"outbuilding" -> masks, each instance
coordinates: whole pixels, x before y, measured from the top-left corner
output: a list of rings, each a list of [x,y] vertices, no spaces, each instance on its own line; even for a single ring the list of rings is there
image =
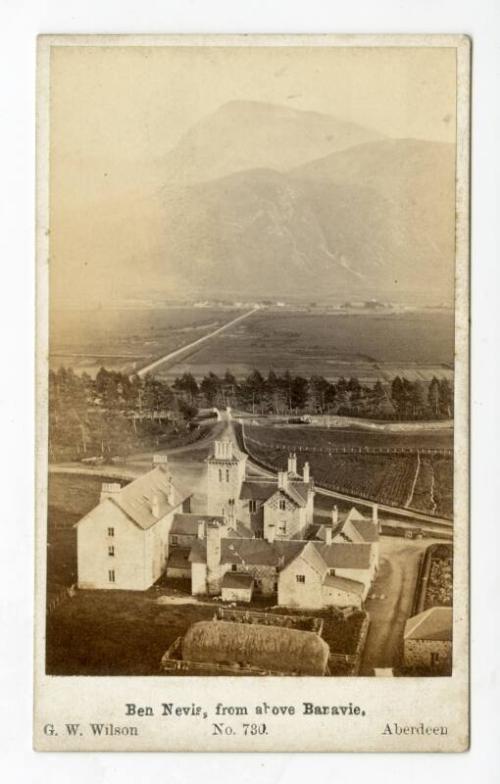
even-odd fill
[[[223,576],[221,584],[221,597],[223,601],[232,602],[251,602],[254,583],[253,577],[248,574],[229,571]]]

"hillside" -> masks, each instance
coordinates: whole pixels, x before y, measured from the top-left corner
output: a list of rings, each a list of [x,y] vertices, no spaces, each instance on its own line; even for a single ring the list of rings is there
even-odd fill
[[[264,166],[201,182],[180,185],[171,181],[162,194],[162,208],[164,217],[161,261],[187,289],[215,293],[241,291],[252,295],[359,296],[395,297],[399,293],[450,300],[452,288],[454,249],[454,148],[450,145],[423,141],[382,139],[338,151],[285,172]],[[289,151],[273,157],[282,163],[296,154]],[[232,152],[213,166],[229,167]]]
[[[232,101],[223,105],[213,113],[196,124],[187,131],[167,157],[164,163],[165,182],[184,184],[214,179],[241,171],[259,168],[271,168],[282,172],[322,156],[356,145],[382,138],[376,131],[320,113],[297,110],[283,106],[254,101]]]

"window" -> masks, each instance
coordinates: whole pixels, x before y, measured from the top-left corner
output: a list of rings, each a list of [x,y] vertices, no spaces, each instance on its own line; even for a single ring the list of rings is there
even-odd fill
[[[282,500],[279,501],[279,509],[283,511],[286,510],[286,501],[282,499]]]
[[[251,513],[255,513],[257,508],[256,501],[252,499],[249,502],[249,512]]]
[[[178,542],[178,536],[176,535],[172,535],[171,538],[171,543],[173,544],[177,544]]]
[[[281,524],[278,529],[279,533],[284,534],[286,534],[286,524]]]
[[[336,569],[332,568],[330,569],[329,570],[329,575],[331,576],[335,576],[335,570]]]
[[[115,549],[113,545],[109,545],[111,546],[108,546],[108,556],[114,557],[115,553]]]
[[[222,482],[223,480],[222,468],[221,470],[220,468],[218,472],[219,476],[219,482]]]
[[[113,537],[114,535],[114,528],[112,527],[108,527],[108,536]]]
[[[229,482],[230,480],[230,473],[228,469],[226,469],[226,482]]]
[[[296,577],[296,582],[299,583],[305,583],[305,575],[299,574],[297,574]]]
[[[109,570],[108,572],[108,576],[109,582],[114,583],[115,581],[115,571],[113,570]]]
[[[229,500],[228,498],[228,502],[229,506],[234,506],[235,502],[235,500],[234,498],[230,498]]]
[[[236,564],[232,564],[231,567],[231,571],[236,572],[237,570],[237,566]]]

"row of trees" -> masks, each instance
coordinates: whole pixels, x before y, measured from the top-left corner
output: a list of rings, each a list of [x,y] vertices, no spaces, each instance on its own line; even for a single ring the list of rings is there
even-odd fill
[[[317,374],[308,378],[288,372],[280,375],[271,370],[265,377],[258,370],[254,370],[245,378],[239,381],[228,371],[221,377],[211,372],[198,383],[192,374],[187,373],[175,379],[172,388],[177,395],[192,403],[223,407],[228,405],[254,413],[298,414],[309,413],[335,413],[354,416],[372,416],[399,419],[445,418],[453,416],[453,394],[450,382],[446,379],[433,378],[429,385],[419,380],[413,381],[398,376],[389,384],[384,384],[379,380],[372,385],[361,383],[355,376],[348,379],[341,377],[334,383]]]
[[[141,378],[101,368],[94,379],[86,373],[78,375],[70,368],[61,367],[57,372],[51,371],[49,377],[49,443],[52,450],[73,449],[77,443],[79,454],[112,452],[127,443],[131,449],[143,439],[189,432],[200,407],[229,406],[256,414],[272,413],[291,416],[320,413],[402,420],[430,418],[447,418],[453,416],[453,392],[449,380],[433,378],[429,384],[396,376],[389,385],[378,381],[371,385],[363,384],[356,378],[341,378],[334,382],[316,374],[309,378],[289,373],[277,374],[272,370],[265,376],[255,369],[244,379],[238,380],[228,370],[223,377],[211,372],[198,383],[193,375],[186,373],[176,379],[171,386],[152,376]]]

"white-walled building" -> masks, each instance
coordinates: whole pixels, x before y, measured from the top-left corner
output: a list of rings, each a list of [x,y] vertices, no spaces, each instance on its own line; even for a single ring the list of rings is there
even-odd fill
[[[174,483],[165,458],[159,457],[151,471],[123,487],[118,483],[104,483],[100,503],[77,523],[77,551],[78,587],[88,589],[113,589],[146,590],[163,574],[169,550],[169,534],[175,512],[188,511],[190,494],[185,492]]]

